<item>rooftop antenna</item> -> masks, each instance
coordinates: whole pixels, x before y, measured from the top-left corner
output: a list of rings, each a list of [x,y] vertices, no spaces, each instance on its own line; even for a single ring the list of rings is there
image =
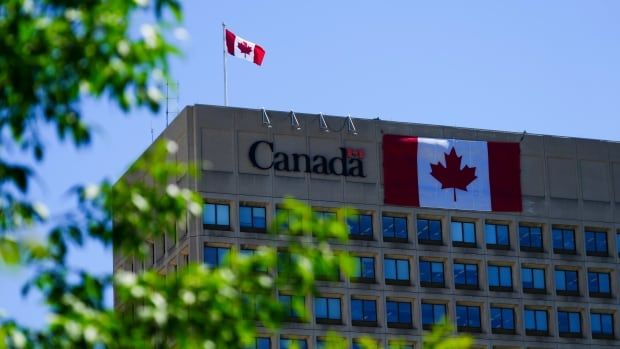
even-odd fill
[[[296,116],[295,112],[291,110],[290,112],[291,122],[291,127],[296,130],[298,131],[301,130],[301,126]]]
[[[262,108],[262,124],[268,128],[272,128],[271,120],[270,119],[265,108]]]
[[[169,121],[175,117],[178,113],[179,96],[180,96],[179,81],[172,82],[166,81],[166,112],[165,110],[166,116],[166,128],[169,124]]]
[[[352,134],[357,136],[358,132],[356,128],[350,115],[348,115],[346,120],[347,124],[347,131]]]

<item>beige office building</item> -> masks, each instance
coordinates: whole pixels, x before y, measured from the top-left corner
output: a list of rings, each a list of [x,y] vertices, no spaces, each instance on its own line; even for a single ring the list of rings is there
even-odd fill
[[[293,340],[308,348],[318,348],[328,329],[340,331],[355,347],[357,338],[368,334],[387,347],[392,339],[401,338],[414,348],[421,348],[422,331],[445,314],[459,330],[473,335],[479,348],[611,348],[620,346],[620,293],[619,272],[620,232],[620,142],[515,133],[297,113],[203,105],[187,106],[161,135],[178,143],[177,161],[195,162],[202,169],[200,178],[179,177],[178,184],[201,193],[205,203],[204,218],[189,221],[174,238],[152,242],[154,254],[145,267],[170,273],[190,261],[217,264],[231,247],[248,251],[260,245],[282,246],[277,236],[263,233],[285,196],[291,195],[310,204],[318,214],[329,215],[334,209],[345,205],[357,208],[361,213],[350,222],[351,241],[336,248],[350,251],[360,267],[353,278],[319,283],[320,297],[304,300],[313,317],[309,323],[290,321],[279,334],[257,340],[257,348],[286,349]],[[420,202],[415,205],[386,204],[384,176],[385,135],[399,135],[441,140],[458,140],[486,142],[511,142],[517,144],[520,188],[514,187],[521,209],[514,211],[496,211],[494,205],[474,210],[435,208]],[[114,269],[140,269],[139,262],[114,254]],[[470,192],[454,186],[436,191],[449,194],[456,201]],[[472,186],[484,176],[479,165],[475,176],[468,178]],[[467,155],[456,170],[464,171]],[[288,295],[281,294],[282,303],[289,301]]]

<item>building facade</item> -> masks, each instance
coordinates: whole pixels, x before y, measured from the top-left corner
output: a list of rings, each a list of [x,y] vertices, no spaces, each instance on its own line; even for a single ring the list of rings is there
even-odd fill
[[[413,347],[420,348],[423,331],[444,315],[450,317],[460,332],[472,333],[480,348],[503,348],[618,347],[620,331],[620,143],[614,142],[384,121],[304,114],[202,105],[186,107],[161,135],[178,143],[177,161],[193,161],[201,167],[200,178],[179,177],[178,185],[198,191],[205,201],[204,218],[183,223],[176,236],[150,242],[153,254],[145,263],[115,254],[114,269],[136,270],[153,267],[163,273],[172,272],[190,261],[217,264],[231,248],[250,250],[260,245],[283,246],[276,236],[263,233],[286,195],[308,202],[318,214],[329,215],[335,209],[346,205],[356,208],[360,214],[350,221],[351,241],[335,248],[351,252],[359,266],[355,276],[331,282],[318,282],[319,297],[303,300],[313,317],[309,323],[289,322],[279,335],[258,339],[257,348],[287,348],[293,340],[308,348],[317,348],[329,328],[344,334],[354,347],[358,338],[367,334],[388,347],[392,339],[401,338]],[[384,204],[383,135],[401,135],[433,138],[519,143],[521,211],[508,212],[461,210]],[[279,294],[282,303],[290,302],[290,295]]]

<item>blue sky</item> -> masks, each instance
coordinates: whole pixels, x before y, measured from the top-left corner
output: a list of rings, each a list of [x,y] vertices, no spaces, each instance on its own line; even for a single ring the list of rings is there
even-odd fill
[[[180,84],[180,104],[223,104],[222,49],[222,21],[238,35],[263,46],[267,52],[262,68],[233,57],[228,58],[229,104],[235,106],[299,111],[413,122],[603,139],[620,141],[620,2],[595,0],[425,1],[246,1],[191,1],[184,2],[186,28],[191,37],[181,45],[185,57],[173,60],[172,73]],[[31,195],[46,202],[57,213],[67,206],[67,190],[76,183],[93,183],[105,178],[116,179],[151,142],[151,124],[157,135],[165,125],[164,112],[154,116],[143,110],[126,115],[105,101],[85,101],[83,112],[97,128],[92,147],[78,151],[50,140],[48,159],[39,167],[39,179]],[[44,314],[38,297],[22,300],[18,291],[28,271],[0,269],[0,309],[30,324],[43,324]],[[91,242],[85,249],[72,252],[71,262],[96,272],[110,272],[112,267],[111,252]]]

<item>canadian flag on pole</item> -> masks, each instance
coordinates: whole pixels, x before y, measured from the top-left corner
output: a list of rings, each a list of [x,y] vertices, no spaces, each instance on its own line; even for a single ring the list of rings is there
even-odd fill
[[[521,212],[522,206],[520,179],[520,152],[519,143],[515,143],[438,139],[392,135],[383,135],[384,200],[386,204],[453,209],[485,211],[510,211]]]
[[[235,34],[227,29],[225,29],[225,36],[227,52],[231,55],[254,63],[260,66],[262,62],[265,55],[265,50],[260,46],[235,35]]]

